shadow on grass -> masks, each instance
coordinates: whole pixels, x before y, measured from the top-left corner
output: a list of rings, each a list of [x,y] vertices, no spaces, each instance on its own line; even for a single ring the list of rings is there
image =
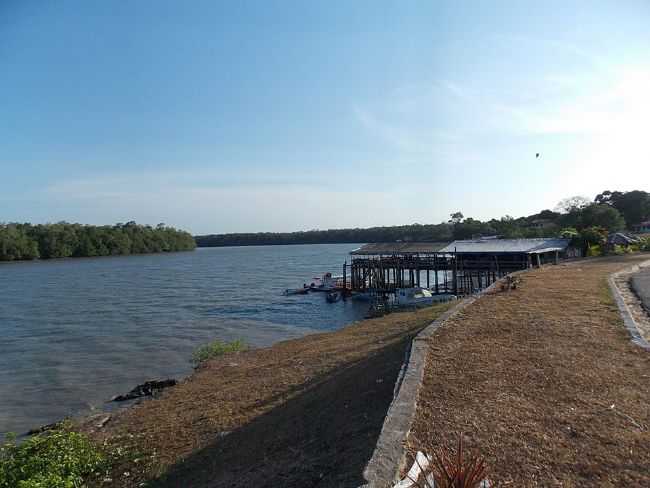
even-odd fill
[[[329,375],[288,401],[224,437],[216,438],[213,443],[191,455],[184,461],[171,467],[164,476],[146,485],[155,488],[190,487],[194,488],[211,487],[340,487],[357,486],[362,483],[362,471],[371,456],[393,395],[393,390],[409,338],[386,346],[374,354]],[[271,370],[259,374],[274,374]]]

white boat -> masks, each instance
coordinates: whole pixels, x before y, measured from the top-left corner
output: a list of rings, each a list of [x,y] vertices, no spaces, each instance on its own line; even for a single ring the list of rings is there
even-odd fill
[[[444,294],[436,295],[429,290],[424,288],[415,287],[411,288],[397,288],[395,294],[395,303],[398,307],[419,306],[424,306],[455,299],[456,297],[450,294]]]
[[[335,290],[342,289],[344,285],[342,276],[334,276],[328,272],[321,277],[317,277],[313,278],[310,284],[310,289],[318,291],[330,291]]]

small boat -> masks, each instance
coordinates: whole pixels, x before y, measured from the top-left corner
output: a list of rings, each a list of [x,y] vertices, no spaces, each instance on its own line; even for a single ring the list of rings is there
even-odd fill
[[[309,288],[301,288],[297,289],[286,289],[283,294],[283,295],[287,296],[294,295],[304,295],[308,293],[309,292]]]
[[[334,276],[329,272],[320,277],[314,277],[311,283],[310,288],[314,291],[323,291],[327,292],[344,288],[343,276]]]
[[[396,291],[396,306],[409,306],[428,305],[432,304],[435,300],[431,291],[421,288],[416,287],[412,288],[398,288]]]
[[[326,297],[326,301],[329,303],[334,303],[340,300],[342,296],[341,293],[335,291],[331,291],[327,293]]]
[[[425,288],[414,287],[412,288],[397,288],[395,296],[395,305],[399,307],[420,306],[432,305],[434,303],[444,302],[452,300],[456,298],[454,295],[448,294],[435,295],[433,292]]]

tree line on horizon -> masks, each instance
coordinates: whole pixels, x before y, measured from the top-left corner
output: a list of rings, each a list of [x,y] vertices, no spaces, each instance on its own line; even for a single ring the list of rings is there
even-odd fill
[[[0,261],[6,261],[77,257],[86,257],[183,251],[195,249],[196,244],[190,233],[160,224],[155,227],[137,224],[132,221],[124,224],[97,226],[63,222],[49,224],[11,223],[0,224]]]
[[[461,240],[483,235],[497,235],[504,238],[526,238],[564,236],[579,239],[584,236],[588,241],[600,240],[608,233],[629,229],[650,217],[650,193],[636,190],[631,192],[603,191],[592,200],[578,196],[564,199],[552,210],[545,210],[526,217],[514,218],[507,215],[501,218],[484,221],[465,216],[460,212],[451,213],[449,221],[438,224],[418,224],[362,228],[315,230],[285,233],[232,233],[195,236],[197,246],[204,247],[304,244],[398,242],[424,242]]]

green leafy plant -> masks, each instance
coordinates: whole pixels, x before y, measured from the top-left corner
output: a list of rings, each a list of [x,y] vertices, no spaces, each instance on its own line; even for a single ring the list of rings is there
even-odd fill
[[[105,459],[103,453],[91,443],[87,437],[79,433],[71,431],[64,424],[63,428],[34,436],[19,444],[15,440],[15,436],[9,436],[6,442],[0,445],[0,488],[78,488],[84,486],[84,480],[97,473],[104,467]]]
[[[645,252],[649,252],[650,250],[650,238],[643,238],[640,243],[639,246],[640,250]]]
[[[559,234],[561,238],[570,239],[575,239],[579,237],[579,232],[573,227],[568,227],[563,229],[562,229]]]
[[[592,257],[601,256],[602,254],[601,246],[597,245],[589,245],[587,248],[586,256],[588,257]]]
[[[216,340],[199,347],[193,352],[191,362],[196,366],[203,362],[220,356],[226,353],[245,351],[249,348],[244,341],[239,339],[229,342],[225,342],[220,340]]]

